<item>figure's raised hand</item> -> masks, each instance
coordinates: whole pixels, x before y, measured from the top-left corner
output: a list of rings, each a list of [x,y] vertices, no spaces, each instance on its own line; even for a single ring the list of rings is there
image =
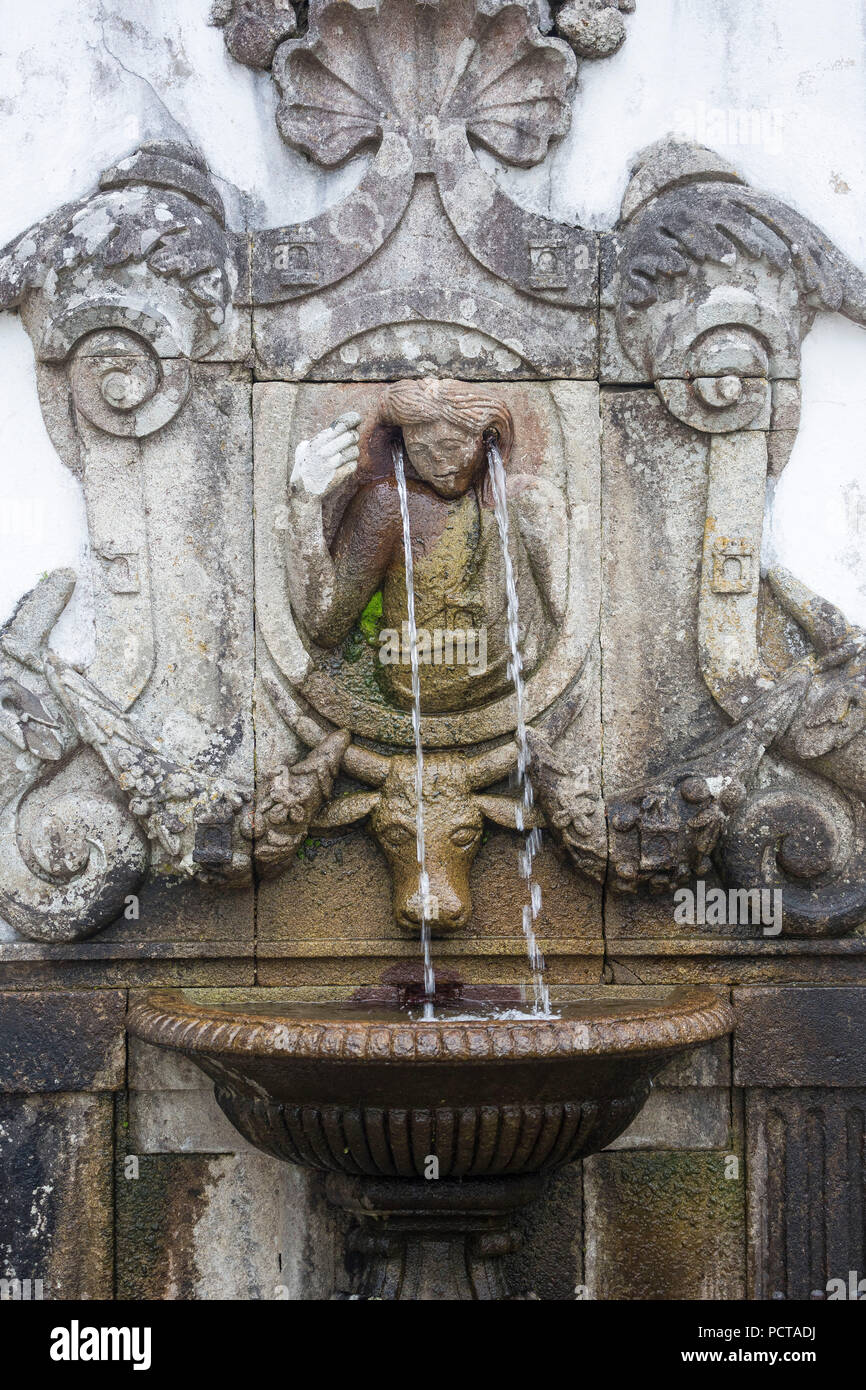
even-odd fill
[[[290,485],[292,490],[323,497],[334,490],[356,472],[359,456],[359,427],[362,418],[357,412],[351,411],[343,414],[331,425],[309,440],[300,442],[296,450]]]

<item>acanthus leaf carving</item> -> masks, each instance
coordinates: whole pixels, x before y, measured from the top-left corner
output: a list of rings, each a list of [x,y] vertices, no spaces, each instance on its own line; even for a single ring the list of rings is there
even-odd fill
[[[116,707],[81,674],[48,651],[45,658],[45,673],[50,689],[63,707],[82,742],[96,751],[153,847],[153,870],[170,869],[190,878],[229,880],[247,876],[251,860],[240,829],[241,813],[253,794],[250,789],[193,768],[159,748],[140,728],[135,720]],[[230,829],[221,855],[204,856],[197,852],[209,838],[205,828],[219,822]]]
[[[49,943],[81,941],[121,914],[127,895],[138,891],[147,871],[149,859],[145,838],[104,771],[82,758],[80,740],[63,702],[58,700],[45,673],[47,639],[74,588],[74,574],[58,569],[21,600],[0,634],[2,665],[0,672],[0,734],[15,754],[3,757],[3,788],[0,809],[0,914],[27,939]]]
[[[711,150],[671,141],[651,147],[638,158],[623,203],[618,264],[617,332],[629,359],[656,383],[669,379],[725,378],[729,393],[690,399],[703,419],[687,418],[669,401],[675,415],[700,429],[726,428],[726,409],[739,403],[741,394],[731,395],[738,377],[742,387],[751,377],[797,378],[800,345],[818,310],[838,312],[861,324],[866,323],[866,275],[812,223],[779,199],[752,189]]]
[[[815,595],[784,568],[776,567],[768,572],[768,581],[773,593],[813,646],[809,659],[813,674],[806,696],[779,746],[785,756],[824,775],[855,796],[866,798],[866,632],[848,623],[840,609]]]
[[[59,571],[45,577],[21,603],[0,637],[7,668],[0,676],[0,735],[27,755],[0,813],[6,844],[0,865],[0,912],[27,938],[39,941],[75,941],[90,936],[120,915],[127,895],[137,892],[147,873],[221,883],[249,879],[252,855],[244,827],[253,790],[171,754],[83,675],[52,652],[47,639],[72,591],[69,572]],[[87,749],[96,754],[97,762],[86,763]]]
[[[532,783],[537,804],[552,835],[562,846],[579,872],[598,882],[604,882],[608,864],[608,837],[603,796],[588,767],[574,767],[558,753],[556,748],[539,728],[531,727],[526,731],[531,758]]]
[[[744,804],[768,748],[785,732],[801,703],[810,681],[809,669],[794,667],[779,684],[754,703],[743,720],[641,786],[607,797],[607,814],[611,831],[610,870],[613,881],[622,891],[633,892],[644,886],[658,893],[706,876],[712,870],[712,857],[732,815]]]
[[[78,326],[75,334],[108,326],[128,330],[143,326],[156,308],[157,326],[163,311],[152,303],[159,295],[141,282],[134,269],[144,264],[158,280],[175,284],[187,307],[186,319],[179,317],[169,338],[157,328],[151,335],[163,356],[176,356],[179,348],[194,357],[210,352],[223,325],[238,282],[231,237],[226,231],[223,203],[200,156],[188,146],[161,142],[145,145],[102,175],[99,191],[60,210],[19,236],[0,252],[0,309],[23,304],[31,315],[36,296],[37,352],[42,358],[63,357],[71,345],[68,331],[57,333],[54,324],[70,316]]]

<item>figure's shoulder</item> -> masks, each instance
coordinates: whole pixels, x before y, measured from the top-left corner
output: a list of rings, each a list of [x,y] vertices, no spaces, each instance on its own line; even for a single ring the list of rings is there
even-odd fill
[[[376,477],[363,480],[358,487],[347,509],[355,519],[363,518],[364,524],[378,531],[391,529],[400,522],[400,504],[396,481],[393,477]]]
[[[387,506],[392,502],[399,504],[395,479],[387,477],[375,477],[362,480],[357,489],[354,500],[358,505],[365,507]]]
[[[520,473],[508,474],[507,489],[509,499],[520,500],[522,505],[538,505],[546,508],[562,503],[562,491],[552,480],[538,474]]]

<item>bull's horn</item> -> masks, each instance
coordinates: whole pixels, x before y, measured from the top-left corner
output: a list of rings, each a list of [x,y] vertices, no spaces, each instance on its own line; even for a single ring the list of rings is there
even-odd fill
[[[513,741],[469,758],[469,784],[474,791],[488,786],[509,774],[517,764],[519,751],[516,743]]]
[[[842,612],[827,600],[819,597],[787,570],[779,566],[770,570],[767,576],[773,591],[785,612],[797,622],[820,654],[824,654],[843,643],[858,631],[848,623]]]
[[[271,677],[264,676],[264,684],[279,714],[309,748],[317,748],[325,738],[336,731],[333,726],[323,727],[313,719],[303,714]],[[342,766],[348,774],[369,785],[380,786],[385,781],[391,760],[386,756],[350,743],[343,756]]]
[[[369,785],[380,786],[385,782],[390,766],[391,758],[355,744],[350,744],[343,756],[343,768],[349,775]]]

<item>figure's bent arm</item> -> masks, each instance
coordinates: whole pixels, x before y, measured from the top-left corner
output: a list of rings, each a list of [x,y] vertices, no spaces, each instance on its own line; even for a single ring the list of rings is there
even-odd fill
[[[331,553],[325,541],[322,517],[322,497],[299,492],[290,505],[293,521],[293,543],[287,566],[293,610],[313,640],[328,648],[336,645],[347,635],[384,577],[398,535],[399,517],[394,489],[378,484],[362,488],[351,501],[342,520]]]
[[[334,597],[329,618],[320,639],[326,645],[334,645],[345,637],[383,581],[400,535],[399,500],[395,489],[378,482],[361,489],[352,500],[342,520],[333,546],[332,563],[334,578]]]
[[[286,552],[286,573],[291,606],[296,618],[315,641],[326,626],[334,603],[336,578],[324,533],[321,496],[300,492],[289,491],[289,531]]]
[[[324,533],[323,502],[344,484],[356,471],[359,454],[358,414],[350,411],[312,439],[303,441],[298,445],[288,487],[289,541],[286,550],[286,573],[291,604],[296,617],[315,639],[326,630],[336,599],[336,577]]]

